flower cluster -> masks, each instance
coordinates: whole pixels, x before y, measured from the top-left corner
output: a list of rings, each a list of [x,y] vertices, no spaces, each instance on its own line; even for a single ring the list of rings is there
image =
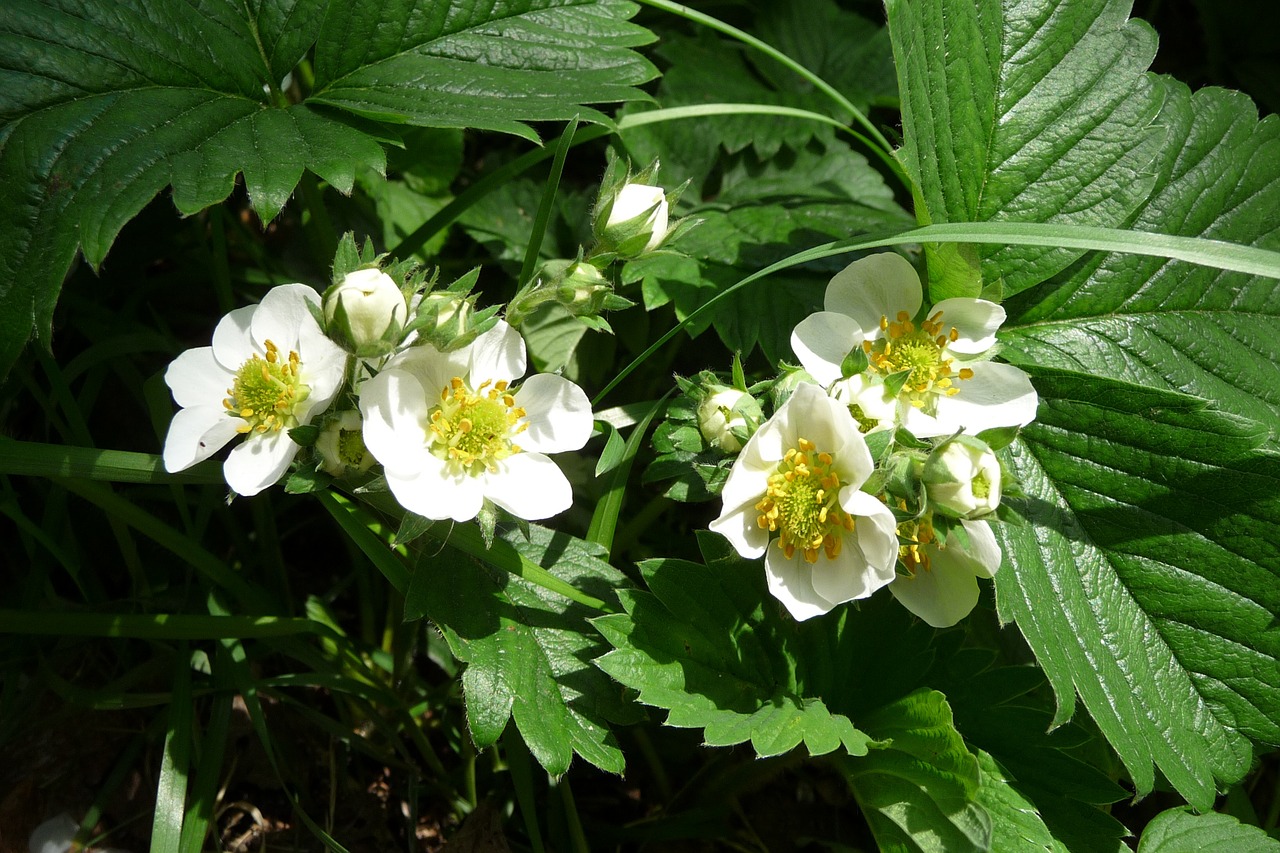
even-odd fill
[[[951,626],[968,614],[979,600],[978,578],[992,578],[1003,558],[990,524],[1002,510],[1001,499],[1010,485],[994,451],[1034,419],[1039,399],[1026,374],[1012,366],[991,361],[997,350],[995,334],[1006,315],[999,305],[979,298],[951,298],[925,308],[921,283],[913,267],[903,257],[885,252],[855,261],[829,282],[822,311],[805,318],[794,330],[791,343],[803,369],[779,381],[791,394],[749,439],[734,462],[722,492],[723,510],[710,528],[724,535],[744,558],[763,556],[770,590],[796,619],[807,619],[887,586],[897,600],[932,626]]]
[[[571,484],[546,454],[582,448],[592,432],[591,406],[581,388],[558,376],[538,373],[521,382],[527,363],[524,340],[510,325],[492,317],[493,310],[477,312],[465,286],[428,292],[420,275],[399,275],[402,284],[350,244],[345,272],[335,267],[335,284],[322,296],[309,286],[293,283],[272,288],[257,305],[233,310],[215,328],[212,345],[183,352],[164,376],[179,406],[165,441],[163,460],[168,471],[183,471],[240,438],[222,466],[232,492],[249,497],[278,482],[302,453],[299,469],[353,480],[366,489],[384,484],[407,510],[432,519],[470,520],[490,503],[524,519],[541,519],[563,511],[572,503]]]

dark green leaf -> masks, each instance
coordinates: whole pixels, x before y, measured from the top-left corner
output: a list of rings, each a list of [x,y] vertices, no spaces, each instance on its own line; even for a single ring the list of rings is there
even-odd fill
[[[920,690],[886,706],[861,720],[870,734],[885,746],[874,748],[863,757],[845,759],[840,764],[882,850],[984,851],[990,849],[992,829],[990,816],[977,801],[980,779],[978,759],[968,751],[952,724],[951,713],[944,697],[936,691]]]
[[[1051,282],[1008,305],[1012,318],[1001,335],[1009,360],[1181,391],[1216,401],[1220,408],[1269,424],[1280,422],[1280,293],[1273,278],[1232,273],[1157,258],[1111,254],[1088,257]],[[1273,117],[1258,123],[1255,107],[1240,94],[1207,88],[1193,95],[1180,85],[1170,84],[1170,97],[1160,116],[1169,129],[1168,146],[1159,169],[1160,185],[1134,221],[1135,229],[1209,238],[1274,249],[1280,247],[1280,122]]]
[[[1029,497],[1019,505],[1027,526],[996,525],[1010,567],[995,576],[1001,618],[1016,620],[1048,676],[1058,700],[1057,722],[1071,718],[1076,692],[1131,773],[1140,795],[1154,785],[1153,763],[1196,808],[1211,808],[1217,783],[1233,783],[1249,769],[1251,740],[1273,743],[1280,739],[1280,642],[1273,615],[1280,606],[1280,457],[1256,449],[1267,433],[1265,427],[1206,408],[1201,400],[1098,379],[1048,374],[1037,380],[1042,399],[1038,420],[1009,449],[1008,461]]]
[[[544,588],[446,546],[442,550],[428,549],[415,567],[406,599],[406,616],[425,614],[441,629],[453,653],[468,665],[461,680],[466,693],[467,717],[473,739],[480,748],[495,743],[511,718],[538,761],[553,775],[565,773],[575,753],[600,768],[621,774],[625,763],[608,723],[633,721],[634,709],[623,702],[618,687],[589,663],[605,646],[585,622],[591,611]],[[495,549],[512,548],[581,590],[616,605],[618,589],[626,587],[626,578],[601,559],[601,549],[531,524],[529,542],[518,533],[503,534],[494,544]]]
[[[125,223],[166,186],[172,185],[174,205],[186,215],[222,201],[242,174],[251,204],[263,222],[275,218],[307,169],[343,193],[350,191],[359,170],[384,170],[383,133],[370,123],[332,111],[334,106],[375,119],[444,127],[482,127],[532,136],[525,121],[566,119],[580,112],[588,121],[605,119],[580,103],[640,98],[633,86],[654,76],[653,66],[629,49],[650,39],[646,31],[625,22],[636,7],[614,0],[556,5],[547,0],[520,0],[500,7],[438,2],[419,15],[412,0],[324,4],[316,0],[275,0],[249,5],[232,0],[202,2],[197,15],[182,0],[122,0],[108,4],[13,0],[0,15],[0,41],[10,62],[0,108],[0,296],[0,373],[5,372],[34,329],[46,343],[60,285],[78,250],[96,268]],[[317,90],[304,102],[287,105],[277,87],[315,41]]]
[[[1002,0],[889,0],[887,6],[902,97],[903,162],[918,184],[920,222],[1015,221],[1121,226],[1147,195],[1155,182],[1151,164],[1159,151],[1163,134],[1155,122],[1164,94],[1158,80],[1144,73],[1157,48],[1153,32],[1142,22],[1127,20],[1130,0],[1055,0],[1031,5]],[[1081,256],[1078,250],[1026,247],[981,246],[979,250],[984,282],[1004,281],[1004,292],[1010,295],[1042,281]],[[938,287],[931,283],[931,297],[978,296],[978,290]]]

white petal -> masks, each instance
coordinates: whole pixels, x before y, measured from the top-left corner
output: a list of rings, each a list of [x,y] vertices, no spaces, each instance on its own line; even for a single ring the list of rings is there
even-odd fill
[[[782,603],[796,620],[801,621],[829,612],[836,604],[818,594],[813,587],[811,567],[805,562],[800,551],[796,551],[791,559],[787,558],[776,540],[769,548],[765,559],[766,577],[770,593]]]
[[[858,547],[877,580],[873,590],[890,582],[895,575],[898,550],[896,523],[892,513],[884,503],[868,494],[846,486],[840,493],[841,508],[855,517],[855,536]]]
[[[499,321],[493,328],[478,337],[466,350],[469,354],[470,364],[469,377],[473,390],[487,380],[495,382],[505,380],[509,381],[523,377],[526,367],[526,350],[522,337],[504,321]]]
[[[723,536],[731,543],[738,554],[748,559],[754,559],[765,553],[770,535],[756,523],[759,513],[754,507],[754,503],[763,495],[763,487],[753,500],[731,507],[726,505],[720,515],[708,525],[710,530]]]
[[[854,346],[861,346],[864,339],[862,328],[849,316],[837,312],[824,311],[809,315],[796,326],[791,335],[791,346],[802,366],[822,385],[826,386],[842,378],[841,365]]]
[[[910,263],[899,255],[892,253],[878,253],[855,261],[831,279],[826,291],[824,303],[826,310],[846,314],[854,319],[869,339],[878,335],[881,317],[895,320],[899,312],[905,311],[909,317],[914,317],[922,305],[922,289],[918,275]]]
[[[568,509],[572,502],[572,491],[568,480],[553,461],[540,453],[517,453],[500,463],[498,474],[486,474],[482,477],[485,496],[517,517],[529,520],[545,519]]]
[[[945,332],[954,327],[959,335],[957,340],[948,344],[947,350],[964,355],[976,355],[990,349],[995,343],[995,333],[1006,318],[1006,312],[1000,305],[983,299],[957,297],[940,301],[930,309],[931,315],[942,312],[940,321]]]
[[[233,491],[242,496],[249,497],[278,482],[300,448],[288,436],[287,432],[281,431],[249,437],[233,449],[224,464],[224,477]]]
[[[954,625],[970,613],[977,602],[979,593],[976,577],[970,572],[942,566],[935,563],[930,571],[918,571],[914,578],[900,576],[889,586],[890,592],[909,610],[933,627],[942,628]]]
[[[262,354],[263,350],[255,344],[250,331],[252,318],[259,308],[256,304],[232,310],[221,319],[215,328],[212,340],[212,347],[215,358],[225,368],[234,373],[254,354]]]
[[[928,414],[904,401],[900,401],[898,410],[901,424],[908,431],[917,438],[929,438],[954,434],[961,427],[953,424],[949,420],[945,422]],[[940,401],[939,408],[945,408]]]
[[[170,364],[165,373],[165,381],[180,407],[220,405],[221,401],[228,397],[228,390],[234,382],[234,373],[221,366],[214,356],[212,346],[185,350]]]
[[[393,473],[403,478],[411,479],[424,469],[437,467],[431,460],[440,461],[429,452],[430,436],[426,427],[429,404],[425,393],[417,377],[405,370],[387,369],[361,385],[359,402],[363,420],[363,439],[367,449],[384,467],[389,477]]]
[[[451,472],[442,460],[431,457],[435,464],[428,462],[417,476],[404,477],[388,471],[385,477],[393,494],[403,507],[417,514],[434,520],[451,519],[461,522],[474,518],[480,511],[484,497],[480,479],[458,472]]]
[[[824,599],[835,604],[867,597],[882,585],[870,572],[861,552],[851,537],[846,539],[843,548],[836,558],[830,559],[820,553],[816,562],[808,566],[811,575],[810,582],[815,592]]]
[[[966,433],[975,434],[992,427],[1024,426],[1034,420],[1038,406],[1038,396],[1026,373],[1010,365],[991,362],[979,362],[967,365],[975,373],[969,380],[956,380],[961,392],[952,397],[940,397],[937,407],[936,419],[948,428],[948,433],[962,428]]]
[[[185,470],[215,453],[237,435],[237,428],[247,423],[240,418],[231,416],[221,405],[187,407],[178,411],[171,422],[164,445],[163,458],[166,470],[170,473]]]
[[[535,374],[526,380],[515,395],[517,405],[525,410],[528,428],[515,438],[516,443],[527,450],[548,453],[568,451],[580,449],[590,437],[593,421],[590,402],[580,387],[564,378],[551,374]]]
[[[254,341],[265,350],[265,341],[270,340],[286,355],[291,350],[299,349],[300,338],[299,334],[304,325],[317,328],[313,317],[306,306],[308,302],[318,306],[320,302],[320,295],[308,285],[294,283],[273,287],[264,295],[252,320],[251,328]]]
[[[430,401],[429,405],[433,406],[439,403],[441,392],[448,387],[454,377],[465,378],[469,370],[469,358],[466,348],[450,353],[441,353],[428,343],[401,352],[388,361],[383,370],[396,369],[405,371],[417,377]]]
[[[950,555],[954,552],[965,559],[969,570],[978,577],[992,578],[1002,563],[1002,552],[989,523],[982,521],[972,521],[964,520],[962,524],[969,536],[969,547],[964,549],[958,547],[959,543],[953,535],[948,537],[947,546],[941,553]]]

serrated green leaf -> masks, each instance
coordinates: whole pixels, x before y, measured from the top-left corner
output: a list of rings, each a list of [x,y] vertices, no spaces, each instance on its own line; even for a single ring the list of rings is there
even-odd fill
[[[795,628],[782,622],[762,586],[759,568],[739,565],[705,566],[681,560],[651,560],[639,566],[652,592],[625,590],[621,596],[626,613],[597,617],[592,623],[615,648],[595,664],[623,684],[639,691],[638,701],[668,710],[667,725],[703,729],[709,746],[750,742],[759,755],[781,755],[803,742],[812,754],[824,754],[843,746],[852,754],[864,754],[868,740],[845,715],[833,714],[820,698],[801,695],[790,664],[781,650],[779,634]]]
[[[1150,821],[1143,832],[1138,847],[1139,853],[1200,853],[1211,850],[1231,851],[1235,853],[1273,853],[1280,850],[1280,843],[1258,827],[1240,823],[1237,819],[1229,815],[1214,813],[1196,815],[1184,807],[1163,811]]]
[[[1248,770],[1252,752],[1249,739],[1270,743],[1280,741],[1280,635],[1272,616],[1280,606],[1280,457],[1257,449],[1267,428],[1208,408],[1195,398],[1078,376],[1046,375],[1037,379],[1042,401],[1038,418],[1006,456],[1029,498],[1018,507],[1030,524],[996,526],[1010,568],[995,577],[1001,619],[1015,619],[1049,678],[1059,703],[1057,722],[1071,717],[1076,692],[1128,769],[1140,795],[1152,789],[1154,764],[1194,807],[1211,808],[1217,783],[1233,783]]]
[[[1274,425],[1280,417],[1280,295],[1275,280],[1149,257],[1111,254],[1090,256],[1043,286],[1008,304],[1011,319],[1001,334],[1006,356],[1017,364],[1034,364],[1194,394],[1215,401],[1223,409]],[[1273,249],[1280,248],[1280,121],[1273,116],[1259,122],[1253,105],[1239,93],[1207,89],[1192,95],[1183,86],[1170,84],[1170,97],[1161,113],[1170,140],[1160,170],[1160,183],[1133,223],[1134,229],[1208,238]]]
[[[882,708],[862,720],[870,734],[886,745],[872,750],[864,757],[844,759],[840,764],[881,850],[950,853],[989,850],[992,836],[991,818],[977,800],[981,774],[977,758],[968,751],[954,726],[945,698],[937,691],[921,690]]]
[[[0,373],[5,372],[34,330],[46,343],[60,284],[79,249],[94,267],[101,263],[124,224],[165,187],[172,184],[174,204],[188,215],[227,197],[241,173],[252,205],[264,222],[278,215],[305,169],[348,193],[359,170],[384,170],[381,142],[388,135],[356,116],[443,127],[483,127],[531,136],[525,121],[567,118],[580,112],[588,121],[605,119],[580,103],[641,98],[633,86],[654,76],[653,66],[629,49],[650,39],[647,31],[626,22],[636,7],[614,0],[555,5],[548,0],[522,0],[499,8],[458,2],[433,4],[427,14],[414,15],[411,1],[325,4],[317,0],[272,0],[251,6],[234,0],[202,2],[197,15],[183,0],[124,0],[106,5],[65,1],[14,0],[0,12],[0,45],[11,60],[7,76],[21,80],[0,96]],[[317,88],[305,102],[286,106],[277,86],[315,41]]]
[[[534,757],[554,776],[566,772],[575,753],[596,766],[613,773],[622,773],[625,763],[608,723],[634,721],[634,711],[622,701],[618,688],[589,663],[606,649],[585,621],[592,611],[530,582],[446,546],[437,554],[425,553],[414,570],[405,603],[406,616],[424,613],[441,629],[455,656],[468,664],[463,674],[467,716],[473,738],[480,748],[494,744],[512,718]],[[616,605],[616,590],[627,587],[626,577],[600,559],[602,549],[532,524],[528,542],[518,532],[503,534],[494,547],[512,547],[565,581]]]
[[[1033,804],[1024,797],[1005,775],[993,758],[987,752],[977,751],[977,757],[981,773],[981,783],[976,801],[988,812],[992,824],[991,849],[1011,853],[1068,853],[1068,848],[1054,838]]]
[[[435,3],[419,11],[411,0],[388,4],[382,0],[359,0],[329,7],[316,48],[314,101],[382,121],[441,127],[471,127],[511,133],[537,140],[527,121],[563,121],[578,115],[585,121],[608,122],[602,114],[582,104],[634,100],[644,95],[633,87],[657,76],[652,65],[630,49],[653,41],[649,31],[627,22],[638,7],[619,0],[517,0],[503,4]],[[387,26],[392,20],[409,21],[409,25]]]
[[[1164,88],[1145,72],[1156,50],[1155,34],[1143,22],[1127,20],[1130,0],[1061,0],[1032,4],[1000,0],[889,0],[887,7],[901,94],[904,141],[902,157],[920,192],[920,223],[1008,221],[1120,226],[1151,190],[1155,177],[1150,167],[1160,148],[1163,133],[1155,124]],[[1078,250],[990,246],[979,247],[984,281],[1003,279],[1006,295],[1042,282],[1080,256]],[[977,296],[977,292],[940,292],[935,288],[930,297]]]

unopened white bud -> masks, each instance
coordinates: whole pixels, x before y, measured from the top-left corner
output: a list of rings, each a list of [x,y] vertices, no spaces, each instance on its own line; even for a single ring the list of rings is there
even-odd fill
[[[658,248],[665,238],[668,230],[669,207],[663,187],[628,182],[619,191],[613,201],[601,235],[602,241],[625,255],[634,257]]]
[[[323,306],[326,328],[330,336],[350,351],[360,355],[375,355],[390,352],[398,341],[407,319],[408,308],[403,294],[392,279],[380,270],[371,268],[354,271],[346,275],[342,282],[331,287],[324,295]]]

